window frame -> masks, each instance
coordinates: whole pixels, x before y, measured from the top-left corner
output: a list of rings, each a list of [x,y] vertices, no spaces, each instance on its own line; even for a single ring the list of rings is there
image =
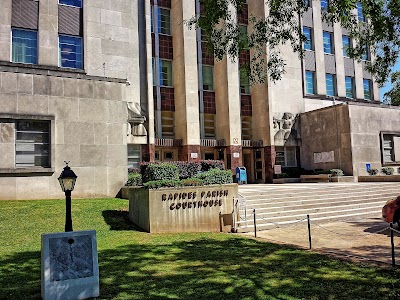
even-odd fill
[[[325,74],[326,84],[326,95],[332,97],[337,96],[337,83],[336,76],[335,74],[327,73]],[[333,95],[328,95],[328,76],[331,76],[332,78],[332,83]]]
[[[303,44],[303,49],[306,50],[310,51],[314,51],[314,41],[313,32],[312,28],[307,26],[303,26],[303,33],[307,38],[308,41],[304,43]],[[305,29],[309,30],[309,39],[305,32]],[[309,49],[305,47],[307,46],[305,45],[309,45]]]
[[[156,24],[157,26],[157,33],[162,35],[171,36],[172,36],[172,30],[171,13],[171,9],[163,7],[157,7],[157,18],[158,24]],[[166,29],[163,27],[162,26],[161,11],[168,11],[169,13],[169,23],[168,32],[164,32],[163,33],[162,28]]]
[[[373,92],[372,81],[371,79],[367,79],[363,78],[363,87],[364,97],[363,99],[367,101],[373,101]],[[370,95],[370,97],[368,98],[366,98],[366,94],[365,83],[368,82],[368,91]]]
[[[381,132],[380,133],[380,142],[381,160],[382,166],[399,166],[400,164],[400,160],[396,160],[395,153],[394,137],[399,137],[400,139],[400,132],[388,131],[383,131]],[[392,161],[385,161],[385,157],[384,152],[385,151],[384,138],[386,136],[390,136],[392,145],[391,145],[390,149],[391,151],[390,156],[391,154]]]
[[[345,46],[344,43],[344,38],[346,37],[348,40],[348,48],[351,48],[352,46],[352,42],[350,36],[346,35],[342,35],[342,45],[343,53],[343,57],[345,57],[349,58],[350,56],[348,55],[348,51]]]
[[[73,5],[64,3],[62,3],[60,2],[64,0],[58,0],[58,4],[61,5],[72,7],[81,8],[83,7],[83,0],[78,0],[76,1],[80,1],[80,6]]]
[[[328,54],[333,55],[335,53],[334,44],[334,39],[333,34],[332,32],[324,31],[323,32],[323,48],[324,54]],[[329,47],[331,51],[330,52],[326,52],[326,46],[325,48],[326,42],[325,44],[326,36],[327,35],[329,35]]]
[[[361,2],[357,2],[357,17],[358,21],[360,21],[365,22],[366,20],[366,19],[363,13],[363,9],[362,4]]]
[[[142,152],[141,145],[135,144],[127,144],[127,164],[128,168],[139,168],[139,165],[142,160]],[[135,162],[134,161],[132,165],[131,163],[132,161],[136,159],[137,157],[139,161],[137,163]],[[136,157],[137,153],[139,153],[138,158],[137,155]]]
[[[308,95],[316,95],[316,78],[315,71],[311,71],[307,70],[305,72],[305,94]],[[307,74],[311,74],[312,76],[312,82],[313,92],[311,93],[308,92],[308,78]]]
[[[327,9],[329,5],[329,0],[320,0],[320,7],[321,11],[326,10],[327,10]],[[326,3],[326,5],[323,5],[323,3]]]
[[[68,35],[62,34],[58,34],[58,44],[59,52],[58,50],[59,56],[59,67],[62,68],[69,69],[82,70],[84,69],[84,65],[83,52],[84,54],[83,47],[83,37],[79,36]],[[61,37],[65,37],[77,39],[80,39],[81,44],[80,46],[81,50],[80,57],[80,64],[81,62],[80,68],[75,68],[66,66],[62,66],[62,58],[61,43],[60,39]]]
[[[346,98],[351,99],[355,99],[356,97],[355,82],[354,77],[350,76],[345,76],[345,84]],[[349,97],[347,93],[347,79],[349,78],[351,79],[351,83],[352,97]]]
[[[159,83],[158,81],[159,86],[164,87],[173,87],[174,85],[173,67],[173,61],[168,59],[161,59],[160,57],[159,62],[158,79]],[[171,66],[171,85],[166,85],[164,84],[164,80],[162,76],[163,72],[162,73],[163,62],[169,62]]]
[[[15,27],[11,27],[11,41],[10,45],[11,49],[10,54],[10,61],[14,63],[18,63],[32,65],[37,65],[38,63],[38,51],[39,45],[38,34],[38,30],[28,29]],[[36,51],[35,62],[28,62],[14,61],[13,56],[14,45],[13,41],[14,37],[14,32],[17,32],[15,31],[24,32],[31,32],[36,33]]]
[[[298,150],[298,146],[275,146],[276,159],[277,158],[282,156],[278,155],[278,152],[283,152],[283,160],[283,164],[277,162],[275,158],[275,164],[278,164],[282,166],[283,167],[298,167],[298,159],[297,155]],[[288,154],[289,150],[293,151],[294,153],[294,165],[288,165]]]
[[[206,91],[214,91],[214,66],[212,65],[202,65],[202,76],[203,90]],[[205,74],[204,70],[206,69],[210,69],[211,71],[211,78],[212,82],[211,84],[211,88],[205,88]]]

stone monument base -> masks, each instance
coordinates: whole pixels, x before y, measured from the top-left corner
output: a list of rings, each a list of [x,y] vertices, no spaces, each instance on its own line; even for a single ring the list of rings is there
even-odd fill
[[[99,296],[99,274],[96,235],[95,230],[83,231],[43,234],[42,235],[41,284],[41,292],[43,300],[51,300],[56,299],[68,300],[85,299]]]

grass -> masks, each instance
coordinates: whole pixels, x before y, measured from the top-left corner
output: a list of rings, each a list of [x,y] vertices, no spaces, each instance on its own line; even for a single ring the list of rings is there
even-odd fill
[[[89,200],[73,200],[73,220],[74,230],[96,229],[97,233],[100,271],[100,299],[230,299],[380,299],[400,299],[400,270],[384,269],[345,262],[311,252],[240,237],[232,234],[199,233],[191,234],[150,234],[142,232],[128,221],[127,201],[118,199],[93,199]],[[40,233],[64,231],[64,200],[38,200],[36,201],[0,201],[0,299],[40,299]]]

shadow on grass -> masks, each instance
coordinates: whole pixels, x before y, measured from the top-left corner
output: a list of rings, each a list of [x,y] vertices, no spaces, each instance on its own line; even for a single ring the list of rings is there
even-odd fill
[[[205,300],[224,299],[345,299],[400,299],[399,270],[367,268],[359,265],[344,263],[328,257],[305,251],[291,249],[278,245],[246,239],[234,238],[225,240],[203,239],[147,245],[132,244],[109,250],[100,251],[99,256],[101,286],[100,291],[101,299],[188,299]],[[40,299],[40,264],[38,252],[28,252],[10,256],[0,260],[0,299],[28,299]]]
[[[128,211],[118,210],[104,210],[103,212],[102,210],[102,215],[106,223],[110,226],[110,230],[122,231],[125,230],[132,230],[141,232],[145,232],[143,229],[132,223],[129,219],[129,213]]]

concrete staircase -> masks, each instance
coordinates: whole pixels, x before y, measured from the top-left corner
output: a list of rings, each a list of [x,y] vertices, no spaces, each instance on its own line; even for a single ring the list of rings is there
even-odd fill
[[[313,221],[324,222],[339,220],[374,217],[381,217],[381,210],[386,201],[400,195],[400,183],[369,183],[318,183],[314,184],[310,183],[277,185],[244,185],[239,187],[239,193],[244,200],[237,210],[239,216],[236,224],[237,232],[245,232],[254,231],[254,220],[253,209],[255,209],[257,230],[264,230],[294,223],[306,218],[308,213]]]

